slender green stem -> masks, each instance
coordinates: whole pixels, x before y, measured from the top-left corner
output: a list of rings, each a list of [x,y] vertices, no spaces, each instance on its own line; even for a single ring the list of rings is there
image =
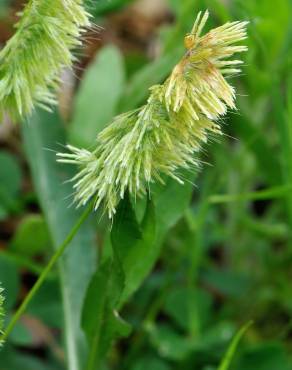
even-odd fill
[[[253,321],[250,321],[242,327],[234,337],[231,342],[220,365],[219,366],[218,370],[228,370],[230,367],[233,358],[236,351],[238,347],[239,343],[243,336],[253,323]]]
[[[73,239],[77,233],[79,229],[83,223],[87,218],[92,209],[92,204],[89,205],[73,227],[63,243],[59,246],[47,265],[44,269],[32,288],[31,289],[22,303],[14,314],[11,320],[6,329],[0,338],[0,342],[5,341],[15,326],[15,325],[28,306],[32,299],[38,291],[47,277],[49,273],[54,266],[58,260],[63,254],[67,247]]]

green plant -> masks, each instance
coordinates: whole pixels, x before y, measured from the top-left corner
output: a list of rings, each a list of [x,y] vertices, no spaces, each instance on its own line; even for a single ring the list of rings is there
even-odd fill
[[[212,30],[203,36],[200,36],[210,13],[205,12],[203,16],[199,13],[192,30],[184,39],[187,51],[164,84],[153,86],[150,90],[151,94],[145,106],[116,117],[113,122],[98,135],[96,148],[93,152],[68,146],[73,154],[57,154],[60,162],[77,164],[80,168],[79,174],[72,179],[77,182],[74,186],[76,192],[75,201],[79,206],[86,204],[93,196],[96,210],[103,201],[111,219],[115,213],[116,206],[128,190],[135,197],[146,193],[152,183],[156,181],[163,183],[163,175],[169,176],[183,184],[179,169],[199,168],[199,161],[194,154],[200,151],[202,143],[206,143],[210,134],[222,134],[218,121],[219,117],[225,114],[228,108],[235,109],[235,91],[224,78],[225,74],[236,74],[241,70],[233,67],[243,63],[239,60],[226,60],[234,54],[247,50],[246,46],[232,45],[246,38],[246,22],[231,22]]]
[[[202,16],[200,12],[191,32],[184,40],[188,50],[183,59],[177,64],[169,78],[164,84],[153,87],[147,105],[138,110],[120,116],[98,137],[101,143],[94,154],[68,146],[76,154],[59,154],[60,161],[87,164],[77,177],[81,179],[77,186],[77,198],[84,204],[97,193],[95,209],[105,197],[110,217],[115,213],[119,199],[123,199],[126,189],[135,195],[146,192],[146,188],[154,179],[162,181],[161,176],[164,173],[182,183],[176,172],[177,167],[189,168],[198,164],[196,159],[192,159],[192,154],[200,149],[200,141],[207,142],[207,131],[220,132],[220,128],[214,121],[226,112],[227,106],[234,108],[234,90],[223,78],[222,73],[236,73],[240,70],[228,67],[242,63],[237,60],[229,62],[224,59],[237,52],[246,51],[246,46],[230,46],[246,38],[245,30],[246,22],[233,22],[217,28],[202,37],[201,32],[208,18],[208,11]],[[60,66],[71,65],[72,59],[70,49],[76,45],[82,27],[88,24],[87,17],[79,2],[60,3],[56,9],[40,1],[30,1],[25,9],[16,34],[1,53],[5,63],[2,68],[4,103],[10,107],[10,113],[17,111],[19,115],[27,113],[32,109],[35,100],[52,101],[45,98],[48,81],[55,82]],[[6,339],[30,301],[44,281],[48,273],[62,254],[88,213],[86,212],[60,248],[59,248],[14,316],[1,339]],[[47,53],[46,68],[38,61],[45,49]],[[28,65],[29,53],[33,53],[32,66]],[[21,64],[16,73],[13,69],[16,62]],[[27,48],[19,46],[20,42],[28,43]],[[35,92],[41,92],[40,98],[35,99]],[[37,47],[37,39],[42,36],[42,42]],[[61,21],[63,29],[58,29]],[[55,34],[55,27],[60,34]]]
[[[225,59],[237,52],[245,51],[247,47],[231,45],[246,38],[245,27],[247,22],[232,22],[212,30],[203,37],[201,33],[208,17],[208,11],[203,16],[199,13],[192,30],[184,39],[187,51],[182,60],[178,63],[165,83],[151,88],[151,94],[146,105],[139,109],[117,117],[112,124],[99,135],[97,148],[93,153],[68,146],[74,154],[57,154],[60,161],[80,164],[84,167],[75,179],[79,179],[76,198],[83,205],[93,196],[95,210],[104,199],[111,219],[116,212],[116,207],[127,191],[136,196],[145,193],[150,183],[156,180],[163,182],[161,175],[165,174],[183,183],[177,171],[180,167],[187,169],[198,166],[198,160],[193,158],[193,154],[201,149],[201,142],[207,142],[207,132],[221,133],[220,128],[216,121],[220,116],[225,114],[228,107],[235,109],[234,100],[235,96],[234,89],[227,83],[222,74],[236,73],[241,70],[232,67],[241,63],[239,60],[229,61]],[[3,76],[2,81],[11,81],[11,66],[16,61],[21,62],[22,69],[13,78],[14,83],[12,87],[4,84],[4,90],[9,92],[3,100],[13,114],[16,110],[19,115],[30,112],[35,101],[51,102],[51,95],[47,93],[48,81],[54,85],[60,66],[71,65],[72,59],[70,49],[76,45],[81,26],[86,25],[86,16],[79,4],[73,3],[79,11],[77,21],[75,13],[67,9],[71,27],[78,26],[78,30],[59,30],[60,35],[55,35],[54,29],[60,20],[59,16],[65,16],[65,8],[53,9],[53,18],[59,21],[48,30],[42,19],[51,21],[51,7],[40,2],[30,2],[24,12],[16,34],[2,53],[8,57],[2,71]],[[149,227],[150,235],[141,233],[128,199],[125,207],[121,206],[112,234],[112,257],[101,265],[89,287],[84,307],[83,322],[90,346],[87,368],[92,369],[101,361],[113,339],[129,333],[128,326],[120,321],[117,311],[124,301],[138,286],[147,272],[147,268],[131,287],[126,286],[131,267],[135,269],[135,249],[125,251],[120,244],[120,238],[128,237],[120,227],[120,220],[127,212],[130,225],[129,233],[137,231],[138,245],[131,245],[139,250],[145,244],[145,252],[154,242],[155,230],[150,220],[155,217],[152,205],[148,205],[143,223]],[[58,249],[16,312],[1,338],[6,339],[55,264],[68,246],[91,210],[90,205],[63,243]],[[49,39],[44,38],[34,54],[39,60],[41,51],[47,43],[47,68],[43,69],[38,60],[33,60],[32,67],[25,64],[34,47],[36,28],[38,36],[39,26]],[[97,288],[100,289],[102,283],[114,292],[97,292],[99,309],[104,319],[98,322],[86,308],[90,304]],[[22,38],[29,42],[27,50],[15,48]],[[108,338],[104,343],[100,342],[100,330],[104,330]],[[63,50],[68,58],[59,59]],[[41,95],[34,96],[41,86]],[[65,40],[60,50],[58,45]],[[69,25],[63,19],[65,28]],[[50,57],[56,54],[56,61]],[[61,36],[61,41],[54,37]],[[36,82],[36,77],[42,79]],[[130,260],[133,266],[128,266]],[[18,89],[27,86],[22,90]]]
[[[6,111],[14,119],[25,116],[31,113],[35,105],[48,109],[56,103],[54,92],[58,86],[61,69],[65,67],[71,67],[75,59],[71,51],[81,45],[80,36],[90,24],[89,15],[84,9],[82,0],[29,0],[22,13],[20,21],[16,26],[16,32],[0,53],[0,118]]]
[[[291,109],[291,7],[288,0],[279,0],[276,5],[268,0],[236,0],[229,2],[214,0],[166,0],[166,10],[175,16],[174,22],[157,24],[158,1],[141,1],[126,9],[127,0],[89,1],[91,13],[98,16],[96,22],[105,27],[98,40],[92,39],[74,72],[67,70],[65,76],[76,83],[72,100],[72,87],[61,85],[61,115],[37,109],[6,137],[6,125],[0,128],[0,280],[5,288],[6,341],[0,352],[0,370],[68,370],[146,370],[228,370],[291,370],[291,286],[289,277],[291,261],[291,137],[290,133]],[[109,195],[115,200],[111,219],[101,216],[102,212],[108,213],[107,198],[103,199],[97,212],[91,212],[98,195],[94,193],[86,210],[70,206],[74,196],[70,179],[76,174],[75,169],[85,169],[84,165],[66,166],[56,162],[56,152],[63,151],[66,143],[85,149],[73,149],[69,161],[85,153],[93,167],[100,165],[102,174],[133,174],[130,161],[120,173],[117,161],[103,170],[103,156],[110,152],[107,139],[133,133],[131,145],[139,134],[137,113],[146,110],[151,113],[147,99],[151,85],[150,99],[164,107],[162,117],[180,115],[180,103],[190,97],[198,115],[198,108],[191,90],[185,96],[183,79],[170,79],[173,67],[184,53],[182,39],[192,27],[194,14],[207,4],[210,11],[207,29],[238,19],[250,19],[246,43],[250,52],[240,54],[244,64],[243,73],[225,75],[226,81],[236,88],[236,110],[227,107],[226,115],[220,114],[214,123],[220,125],[220,132],[206,131],[207,144],[198,140],[199,151],[189,154],[196,164],[187,163],[188,168],[178,165],[169,172],[160,170],[161,184],[155,171],[151,173],[151,183],[141,171],[139,190],[133,182],[119,183]],[[7,0],[1,7],[7,19],[0,19],[1,41],[7,38],[18,1]],[[182,151],[175,143],[190,144],[173,133],[171,137],[172,150],[166,150],[163,162],[170,163]],[[164,143],[165,125],[153,129],[146,120],[147,129],[139,148],[143,149],[156,129]],[[34,218],[49,231],[44,240],[35,229]],[[248,325],[237,331],[250,318],[256,322],[238,343]],[[187,49],[194,45],[194,35],[187,35],[185,42]],[[116,150],[114,157],[126,147],[113,140]],[[134,123],[129,127],[129,115],[119,115],[130,110]],[[145,7],[155,12],[145,21]],[[131,158],[139,158],[141,151],[131,151]],[[149,151],[158,148],[161,155],[161,146],[156,142]],[[124,123],[118,130],[115,116]],[[125,189],[124,200],[119,195],[123,185]],[[165,121],[177,132],[179,126]],[[69,103],[64,116],[64,99]],[[163,90],[162,98],[157,99],[159,89]],[[97,180],[97,173],[92,171],[92,178]],[[101,186],[106,178],[99,177]],[[149,161],[158,164],[157,157]]]
[[[233,22],[217,28],[202,36],[200,35],[208,17],[208,11],[203,16],[199,13],[192,30],[185,38],[186,54],[173,70],[171,75],[164,84],[152,87],[150,96],[146,105],[139,109],[117,117],[112,124],[99,135],[97,149],[92,153],[69,146],[73,154],[57,154],[60,161],[86,165],[74,179],[78,179],[76,199],[84,204],[94,196],[95,210],[104,199],[111,219],[116,212],[116,207],[127,191],[136,196],[145,193],[150,183],[156,180],[163,182],[161,175],[165,174],[183,183],[176,171],[181,167],[187,169],[198,165],[197,159],[193,159],[193,154],[199,150],[202,142],[207,142],[207,132],[221,133],[220,128],[215,121],[226,113],[227,107],[234,108],[234,90],[221,75],[240,72],[232,66],[242,63],[238,60],[230,61],[225,60],[236,52],[246,51],[246,46],[230,46],[246,38],[245,27],[247,22]],[[17,32],[1,52],[1,110],[9,112],[12,117],[22,116],[31,112],[35,104],[42,105],[55,103],[51,90],[57,87],[59,70],[65,66],[71,66],[73,59],[71,50],[79,44],[78,40],[83,28],[89,25],[88,15],[83,9],[81,1],[57,1],[53,4],[39,0],[31,0],[26,6],[17,27]],[[82,216],[65,241],[58,249],[17,311],[0,339],[5,340],[57,261],[64,252],[88,214],[88,209]],[[108,284],[115,285],[115,276],[121,268],[121,276],[125,274],[122,253],[113,240],[113,254],[112,266],[108,272],[114,280]],[[93,351],[88,363],[90,370],[96,363],[96,355],[101,353],[99,349]],[[120,299],[115,296],[112,309],[118,308]],[[123,296],[123,288],[116,286],[120,292],[118,296]],[[99,271],[96,279],[101,279]]]

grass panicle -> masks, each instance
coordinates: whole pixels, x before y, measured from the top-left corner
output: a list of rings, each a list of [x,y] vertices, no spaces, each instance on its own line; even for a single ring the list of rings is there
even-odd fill
[[[218,119],[226,113],[228,108],[235,109],[235,91],[223,75],[238,73],[240,69],[233,67],[241,64],[239,60],[228,60],[233,54],[247,50],[246,46],[233,45],[246,38],[246,22],[232,22],[214,29],[201,37],[201,33],[208,17],[208,12],[198,15],[191,33],[186,36],[185,43],[187,50],[184,56],[172,71],[171,75],[163,84],[153,86],[150,90],[150,95],[146,104],[140,108],[118,116],[98,135],[96,149],[92,151],[68,146],[70,153],[57,153],[58,162],[77,164],[81,171],[74,177],[75,201],[79,206],[86,204],[93,196],[95,200],[95,210],[103,203],[111,219],[115,213],[116,206],[124,196],[127,189],[135,197],[145,194],[149,188],[150,183],[158,181],[163,183],[163,175],[167,175],[183,183],[178,170],[197,167],[199,162],[195,153],[200,151],[202,144],[207,142],[209,134],[222,134]]]
[[[31,113],[35,105],[48,109],[56,103],[55,92],[59,83],[60,70],[65,67],[71,67],[75,59],[72,51],[81,44],[80,38],[85,29],[90,26],[89,15],[83,7],[83,0],[29,0],[21,14],[20,20],[16,26],[16,31],[14,35],[0,52],[0,119],[5,111],[15,120]]]

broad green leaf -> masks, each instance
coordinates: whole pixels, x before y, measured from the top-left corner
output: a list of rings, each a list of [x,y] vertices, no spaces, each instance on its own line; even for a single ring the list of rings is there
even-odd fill
[[[129,332],[129,326],[121,320],[116,311],[123,300],[137,288],[137,280],[139,283],[145,262],[147,265],[147,256],[155,239],[155,230],[153,226],[154,219],[153,208],[150,202],[149,202],[142,225],[139,225],[129,200],[128,196],[119,206],[115,217],[111,235],[112,243],[112,257],[105,261],[94,276],[88,289],[83,311],[83,327],[92,346],[96,347],[96,352],[91,355],[90,363],[87,367],[91,369],[101,355],[105,353],[113,339],[117,336],[127,335]]]
[[[46,223],[43,217],[39,215],[28,215],[22,220],[17,229],[10,244],[13,251],[20,253],[24,255],[31,256],[45,251],[49,248],[51,244],[50,237]]]
[[[119,257],[124,270],[125,278],[125,287],[122,294],[121,303],[123,303],[135,292],[152,268],[154,259],[157,254],[157,249],[158,245],[156,241],[156,221],[155,210],[152,202],[148,201],[146,210],[141,225],[138,224],[135,214],[128,198],[119,204],[117,215],[115,218],[111,234],[112,245]]]
[[[145,264],[147,267],[147,259],[149,254],[154,245],[155,237],[155,220],[153,206],[149,201],[142,224],[138,224],[128,196],[120,203],[114,221],[111,234],[112,246],[112,255],[108,257],[98,269],[89,286],[84,304],[82,318],[82,326],[87,336],[91,349],[87,368],[91,370],[98,364],[100,360],[106,353],[113,340],[119,337],[128,335],[130,331],[129,325],[122,320],[118,314],[118,309],[125,300],[137,288],[141,281],[141,277],[145,272]]]
[[[125,336],[129,334],[130,327],[119,318],[115,310],[123,288],[124,279],[119,267],[114,261],[108,261],[99,267],[97,271],[93,277],[87,290],[86,296],[83,307],[82,318],[82,326],[86,334],[90,349],[87,362],[86,369],[91,370],[99,367],[101,361],[106,354],[113,340],[118,337]]]
[[[135,291],[139,288],[154,266],[159,256],[164,238],[167,232],[180,218],[189,204],[193,188],[192,184],[187,181],[185,185],[181,185],[171,179],[167,179],[164,187],[156,187],[153,191],[153,203],[148,201],[145,214],[140,226],[138,223],[135,214],[130,203],[127,199],[119,205],[119,211],[116,216],[111,235],[112,243],[116,247],[120,254],[125,273],[126,280],[121,303],[124,304]],[[189,179],[195,177],[191,173],[185,176]]]
[[[109,275],[111,271],[111,264],[109,261],[100,266],[95,274],[92,278],[87,290],[86,295],[84,302],[82,316],[82,327],[86,334],[88,342],[95,340],[95,342],[99,342],[100,338],[102,324],[104,317],[104,312],[107,301],[107,295]]]
[[[106,318],[106,320],[103,325],[102,330],[102,341],[98,350],[101,354],[100,356],[103,360],[107,358],[106,356],[108,351],[110,347],[114,341],[119,339],[128,337],[131,333],[132,329],[131,325],[120,317],[117,311],[108,311]]]
[[[25,148],[38,198],[51,235],[54,248],[61,244],[79,217],[81,211],[77,211],[74,207],[70,207],[72,190],[71,184],[66,182],[73,174],[70,169],[57,163],[55,157],[55,151],[59,151],[61,147],[66,141],[61,121],[56,113],[38,112],[31,117],[30,121],[22,123],[22,131]],[[59,263],[59,268],[65,323],[65,335],[69,370],[80,370],[86,346],[85,338],[80,327],[80,319],[81,309],[87,285],[95,268],[96,255],[95,248],[95,229],[90,219],[82,227],[69,246],[67,251]]]
[[[156,221],[154,206],[152,202],[148,201],[145,213],[141,224],[139,224],[129,198],[127,197],[119,205],[114,221],[111,234],[112,250],[112,257],[107,259],[99,269],[92,280],[88,290],[84,304],[82,322],[92,350],[89,359],[88,369],[93,369],[101,357],[106,353],[111,342],[118,336],[126,336],[129,332],[129,327],[117,315],[117,311],[139,287],[151,270],[159,254],[161,243],[157,238]],[[167,213],[163,208],[159,210],[161,217],[165,214],[163,226],[160,230],[160,239],[167,229],[176,222],[189,202],[192,186],[187,187],[187,191],[182,186],[178,192],[176,186],[170,181],[166,195],[162,190],[157,204],[161,204],[165,201],[173,201],[174,193],[178,193],[174,204]]]
[[[121,334],[128,334],[129,326],[120,319],[116,311],[124,286],[124,275],[121,264],[115,255],[113,258],[105,262],[100,266],[91,280],[85,297],[82,315],[82,326],[85,332],[91,348],[89,358],[90,366],[104,355],[115,336]]]
[[[104,47],[97,55],[95,59],[86,71],[75,98],[72,123],[70,126],[69,138],[71,143],[78,146],[85,147],[90,147],[95,141],[97,135],[112,119],[115,115],[118,102],[122,94],[124,88],[125,74],[123,59],[121,54],[117,48],[113,46]]]
[[[117,256],[113,251],[113,258],[106,261],[99,267],[92,279],[87,290],[82,313],[82,325],[83,329],[86,334],[90,349],[86,369],[92,370],[99,366],[101,361],[105,356],[112,342],[117,338],[129,335],[131,329],[129,325],[120,318],[118,314],[117,309],[124,286],[125,279],[123,270]]]

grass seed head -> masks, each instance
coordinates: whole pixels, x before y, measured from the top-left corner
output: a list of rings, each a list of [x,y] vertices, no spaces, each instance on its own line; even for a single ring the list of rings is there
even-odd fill
[[[163,182],[163,174],[184,183],[179,174],[180,169],[197,168],[199,162],[195,153],[200,151],[202,144],[207,142],[210,133],[222,134],[217,120],[227,112],[228,108],[235,109],[235,89],[224,79],[224,74],[240,72],[233,66],[242,63],[237,60],[232,61],[228,59],[235,53],[245,51],[246,46],[233,45],[246,38],[246,22],[232,22],[216,28],[201,36],[202,30],[208,18],[208,13],[199,14],[191,32],[184,40],[188,51],[173,70],[170,76],[163,84],[154,86],[150,90],[150,95],[146,104],[138,109],[118,116],[98,136],[95,150],[93,152],[68,146],[70,153],[58,153],[59,162],[74,163],[81,169],[74,179],[75,202],[82,206],[94,197],[96,210],[102,203],[108,212],[110,219],[114,215],[118,202],[124,198],[127,189],[134,197],[144,195],[153,181]]]
[[[35,105],[48,109],[53,105],[57,103],[54,92],[57,88],[59,83],[59,75],[62,68],[71,66],[75,59],[72,53],[73,49],[80,46],[80,38],[85,29],[90,25],[89,16],[83,6],[83,0],[29,0],[23,11],[19,22],[16,26],[16,32],[0,52],[0,119],[4,112],[8,113],[14,120],[31,113]]]

